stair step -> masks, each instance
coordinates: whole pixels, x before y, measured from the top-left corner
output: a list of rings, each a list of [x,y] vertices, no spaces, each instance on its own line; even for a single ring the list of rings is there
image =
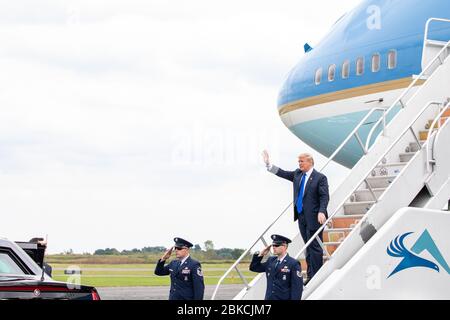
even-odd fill
[[[337,241],[333,242],[324,242],[324,245],[329,246],[327,245],[334,246],[338,246],[344,241]]]
[[[323,234],[323,241],[326,242],[338,242],[342,240],[340,239],[345,239],[348,235],[353,229],[351,228],[340,228],[338,229],[333,229],[325,230]]]
[[[334,217],[331,222],[331,227],[334,228],[352,228],[358,224],[360,220],[365,216],[363,215],[355,215],[353,216],[344,216]]]
[[[443,117],[450,117],[450,109],[448,109],[443,113]]]
[[[419,134],[419,138],[420,140],[424,140],[424,141],[428,139],[428,131],[420,131]]]
[[[415,152],[405,152],[407,153],[402,153],[399,155],[400,161],[406,163],[410,161],[414,156],[417,153]]]
[[[324,243],[324,245],[329,255],[332,255],[337,249],[341,244],[343,242],[330,242],[328,243]]]
[[[440,120],[440,125],[439,122],[436,123],[434,127],[434,129],[438,129],[441,126],[445,124],[445,123],[448,119],[448,117],[442,117]],[[425,128],[426,130],[430,130],[429,129],[431,126],[434,120],[429,120]]]
[[[376,177],[371,177],[367,178],[368,183],[370,184],[371,188],[386,188],[395,180],[396,176],[378,176]]]
[[[429,79],[429,76],[427,75],[418,76],[420,75],[414,75],[411,77],[415,80],[416,79],[426,80],[425,81]]]
[[[360,189],[362,190],[358,190],[354,193],[353,197],[355,201],[374,201],[372,194],[369,189]],[[386,189],[387,188],[374,188],[376,189],[372,189],[377,199],[381,196]]]
[[[409,146],[406,151],[407,152],[418,152],[420,150],[419,145],[415,142],[411,142],[409,145]],[[420,141],[421,146],[426,142],[424,141]]]
[[[417,143],[416,142],[412,142],[408,145],[411,147],[418,147]],[[426,141],[427,140],[420,140],[421,147],[422,146],[423,146]]]
[[[351,231],[354,229],[352,228],[328,228],[323,231],[325,232],[340,232]]]
[[[345,203],[344,206],[344,211],[345,215],[352,215],[363,214],[367,213],[375,202],[376,201],[362,201],[360,202],[353,202]]]
[[[375,167],[377,168],[386,167],[390,167],[405,166],[405,164],[401,162],[390,162],[392,163],[380,164]]]
[[[399,174],[406,164],[407,163],[398,162],[394,162],[396,163],[390,163],[382,165],[378,165],[374,170],[375,176],[395,176]]]
[[[425,131],[420,131],[419,134],[419,140],[424,141],[426,141],[428,138],[428,133],[429,131],[427,130]],[[437,130],[435,129],[433,129],[433,132]]]

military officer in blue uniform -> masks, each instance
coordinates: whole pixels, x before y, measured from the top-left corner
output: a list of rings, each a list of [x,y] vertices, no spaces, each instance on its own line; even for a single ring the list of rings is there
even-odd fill
[[[203,300],[204,292],[204,279],[200,263],[190,257],[189,251],[193,244],[188,241],[181,238],[174,238],[175,246],[167,250],[161,259],[157,263],[155,271],[155,275],[162,276],[170,275],[171,281],[169,300]],[[171,255],[174,249],[175,250],[177,259],[172,261],[167,265],[164,264]]]
[[[303,281],[300,262],[288,255],[287,251],[288,245],[292,240],[280,235],[275,234],[271,236],[273,243],[267,247],[260,253],[256,252],[252,259],[250,266],[250,271],[261,273],[266,272],[267,286],[265,300],[300,300],[302,295],[303,287]],[[265,255],[269,252],[271,247],[272,247],[275,256],[267,258],[266,262],[261,262]]]

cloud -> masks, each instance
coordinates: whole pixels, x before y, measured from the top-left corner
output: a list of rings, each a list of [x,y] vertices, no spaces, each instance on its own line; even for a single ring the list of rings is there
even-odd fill
[[[0,50],[0,171],[1,211],[6,213],[8,222],[0,231],[1,235],[18,240],[48,233],[51,241],[50,252],[58,252],[70,248],[79,252],[114,246],[121,249],[170,243],[174,233],[196,238],[197,243],[211,238],[220,246],[245,247],[291,198],[290,185],[275,179],[263,170],[259,154],[262,148],[270,149],[276,162],[289,168],[295,166],[295,158],[299,150],[309,150],[281,124],[276,109],[277,94],[285,76],[301,56],[303,42],[316,42],[342,13],[344,5],[321,0],[313,3],[256,1],[213,2],[204,0],[192,1],[41,1],[38,8],[32,1],[2,2],[0,39],[2,46]],[[349,10],[356,1],[344,1]],[[232,228],[239,237],[229,237]]]

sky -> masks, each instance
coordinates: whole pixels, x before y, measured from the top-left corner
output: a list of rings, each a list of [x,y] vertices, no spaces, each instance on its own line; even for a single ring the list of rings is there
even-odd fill
[[[16,241],[48,236],[48,253],[60,253],[70,249],[77,253],[92,252],[99,248],[133,249],[148,246],[171,246],[176,235],[202,246],[206,240],[212,240],[216,247],[248,248],[292,200],[292,185],[266,172],[261,157],[261,150],[268,149],[274,163],[286,169],[296,169],[298,153],[312,152],[318,168],[326,159],[303,143],[284,126],[277,113],[277,95],[285,77],[303,54],[303,43],[317,44],[339,17],[359,4],[359,0],[272,1],[150,0],[78,0],[0,1],[0,210],[2,217],[0,236]],[[297,230],[289,211],[286,219],[272,231],[293,237]],[[348,171],[333,164],[327,173],[333,190]]]

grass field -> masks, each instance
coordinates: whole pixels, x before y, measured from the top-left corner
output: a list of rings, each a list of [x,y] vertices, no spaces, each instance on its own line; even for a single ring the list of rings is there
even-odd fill
[[[158,286],[167,286],[171,283],[169,276],[161,277],[154,275],[155,264],[66,264],[51,263],[53,270],[53,279],[66,282],[80,281],[81,284],[99,287]],[[215,285],[226,271],[231,265],[231,263],[203,263],[202,267],[205,279],[205,284],[210,285]],[[226,284],[238,284],[242,282],[236,271],[233,271],[223,283]],[[239,268],[249,282],[256,274],[248,270],[248,264],[244,264]],[[69,267],[73,268],[74,266],[81,269],[82,274],[78,280],[78,276],[64,274],[64,271]]]

